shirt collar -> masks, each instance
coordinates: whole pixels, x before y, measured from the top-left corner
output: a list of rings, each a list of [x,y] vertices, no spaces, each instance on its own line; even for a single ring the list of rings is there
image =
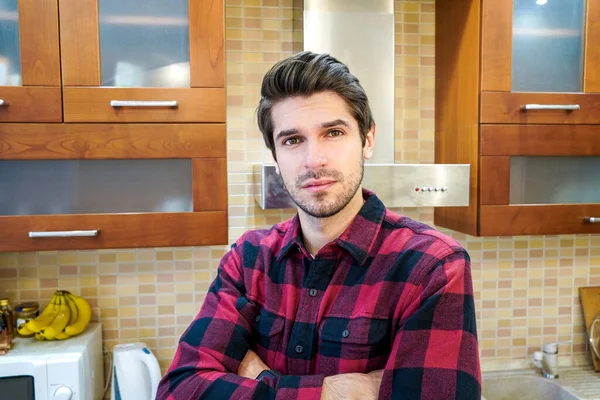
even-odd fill
[[[356,216],[348,227],[334,242],[351,254],[351,255],[359,265],[364,265],[368,258],[374,243],[379,232],[385,215],[385,206],[375,194],[375,193],[363,188],[363,198],[366,200]],[[283,239],[283,245],[277,259],[279,262],[295,246],[302,248],[304,247],[300,232],[300,226],[298,213],[290,220],[287,231]]]

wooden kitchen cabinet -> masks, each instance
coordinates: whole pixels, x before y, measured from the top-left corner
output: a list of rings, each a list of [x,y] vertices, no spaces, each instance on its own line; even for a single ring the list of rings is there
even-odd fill
[[[476,236],[600,233],[600,81],[598,63],[600,55],[600,2],[592,0],[572,0],[539,4],[533,0],[437,0],[436,5],[436,76],[435,127],[436,163],[467,163],[471,165],[470,206],[460,208],[437,208],[434,212],[434,224]]]
[[[36,86],[32,89],[55,89],[59,97],[52,104],[58,108],[58,118],[46,122],[31,104],[25,119],[0,119],[0,251],[22,251],[211,245],[223,245],[228,243],[227,198],[226,126],[223,0],[132,1],[38,0],[36,6],[55,10],[51,20],[56,34],[39,38],[40,53],[49,52],[53,42],[57,63],[52,87]],[[33,1],[19,0],[19,10],[34,8]],[[33,70],[43,77],[45,63],[39,63]],[[22,92],[32,104],[35,92]],[[141,103],[111,105],[112,100]],[[4,87],[6,94],[21,87]],[[6,47],[0,40],[0,52]],[[46,85],[39,79],[35,85]],[[0,7],[8,1],[0,0]]]
[[[179,0],[175,1],[153,0],[59,0],[60,12],[61,51],[64,92],[64,122],[225,122],[224,9],[222,0]]]
[[[0,85],[0,122],[62,122],[62,106],[59,53],[58,8],[56,0],[1,0],[0,5]]]

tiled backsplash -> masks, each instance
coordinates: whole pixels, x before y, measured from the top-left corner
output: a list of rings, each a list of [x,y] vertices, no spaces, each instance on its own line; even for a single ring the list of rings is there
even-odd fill
[[[32,253],[0,253],[0,296],[8,295],[14,303],[32,299],[47,303],[55,289],[66,289],[87,297],[93,305],[95,317],[103,323],[105,343],[109,348],[118,343],[144,341],[158,355],[163,371],[171,361],[179,337],[198,311],[221,258],[227,247],[216,247],[44,252]],[[544,342],[573,339],[573,345],[561,347],[562,354],[580,355],[587,351],[577,287],[600,284],[600,235],[579,235],[534,237],[476,238],[446,231],[460,241],[471,254],[478,319],[477,322],[483,366],[492,361],[525,359]],[[272,161],[258,130],[254,113],[259,97],[259,87],[262,75],[274,62],[302,48],[301,1],[283,0],[226,0],[229,204],[230,242],[248,229],[269,226],[291,216],[291,211],[271,210],[264,212],[255,205],[251,191],[251,164]],[[398,163],[433,163],[434,156],[434,0],[414,1],[395,1],[396,19],[396,109],[395,158]],[[432,208],[396,210],[431,225],[433,218]]]

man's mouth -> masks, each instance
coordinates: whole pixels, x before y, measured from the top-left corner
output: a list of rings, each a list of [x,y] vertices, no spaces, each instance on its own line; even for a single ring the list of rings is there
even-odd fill
[[[319,180],[309,180],[308,182],[304,183],[302,187],[312,192],[318,192],[323,191],[329,188],[335,184],[336,182],[335,180],[325,179],[321,179]]]

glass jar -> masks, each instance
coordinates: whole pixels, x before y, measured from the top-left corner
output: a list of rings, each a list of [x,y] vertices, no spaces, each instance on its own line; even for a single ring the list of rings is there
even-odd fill
[[[39,304],[35,302],[29,302],[23,303],[18,305],[15,309],[15,314],[16,320],[15,327],[19,327],[22,324],[26,323],[30,320],[36,318],[39,314]],[[17,330],[17,335],[21,337],[26,337],[26,336],[19,334]],[[28,336],[33,336],[32,334]]]
[[[15,335],[15,321],[13,311],[10,305],[10,300],[7,298],[2,298],[0,301],[0,312],[4,321],[8,335],[8,339],[9,345],[12,341],[12,339]]]

